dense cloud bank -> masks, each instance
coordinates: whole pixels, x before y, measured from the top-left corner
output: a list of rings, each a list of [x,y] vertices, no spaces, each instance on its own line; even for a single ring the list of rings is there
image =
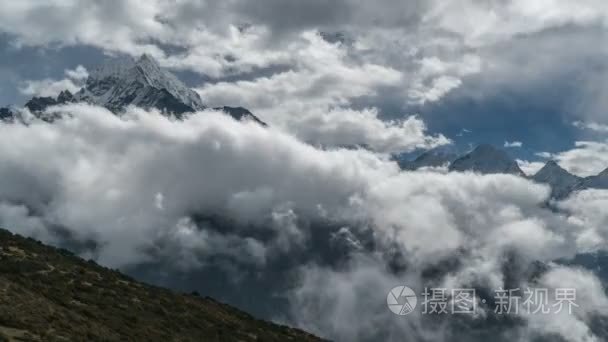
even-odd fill
[[[362,150],[317,148],[276,129],[262,127],[252,122],[238,122],[220,113],[200,112],[180,121],[133,108],[120,118],[102,108],[80,105],[50,109],[66,117],[51,124],[32,119],[26,124],[0,124],[0,224],[17,232],[73,248],[107,266],[123,268],[148,280],[178,288],[223,295],[222,299],[338,340],[444,341],[468,339],[525,340],[558,337],[568,341],[599,341],[606,322],[608,300],[601,282],[590,272],[553,263],[586,252],[600,251],[606,247],[606,191],[592,190],[577,194],[561,203],[549,203],[549,188],[512,175],[479,175],[468,173],[403,172],[384,155]],[[395,316],[385,307],[388,289],[403,283],[417,290],[428,287],[495,289],[521,287],[576,287],[580,309],[572,315],[518,315],[507,323],[493,318],[493,307],[479,305],[483,312],[476,316],[441,319],[415,314],[405,317]]]

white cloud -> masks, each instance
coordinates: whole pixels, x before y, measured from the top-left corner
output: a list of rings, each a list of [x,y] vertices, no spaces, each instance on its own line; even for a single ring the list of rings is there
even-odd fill
[[[439,100],[453,90],[464,86],[471,75],[482,75],[484,91],[489,92],[506,84],[524,85],[541,74],[544,80],[582,59],[599,55],[597,49],[588,49],[589,41],[565,35],[561,39],[548,38],[538,47],[543,58],[521,60],[520,51],[530,51],[525,43],[512,49],[504,48],[503,42],[535,35],[541,36],[550,30],[573,25],[592,29],[606,24],[608,10],[604,4],[594,0],[579,1],[575,4],[557,0],[547,1],[532,5],[524,1],[514,0],[502,2],[456,1],[409,1],[381,0],[382,5],[372,6],[361,0],[341,0],[328,3],[316,1],[301,3],[264,0],[251,4],[238,0],[225,1],[221,5],[212,1],[122,1],[119,5],[93,1],[24,1],[4,5],[0,18],[0,30],[9,34],[17,45],[45,46],[86,45],[98,47],[111,54],[124,53],[137,56],[145,52],[157,58],[163,66],[194,71],[212,77],[239,76],[230,79],[249,79],[258,72],[272,75],[267,79],[299,77],[284,74],[284,70],[296,70],[295,74],[308,72],[307,61],[325,60],[326,50],[317,42],[302,42],[303,35],[316,31],[345,33],[350,39],[341,45],[343,68],[331,63],[327,67],[332,70],[322,79],[312,77],[321,97],[326,83],[343,89],[352,86],[356,97],[376,94],[385,86],[402,96],[402,104],[421,104]],[[591,85],[584,102],[590,104],[602,98]],[[362,73],[351,75],[353,64],[361,66]],[[576,48],[564,51],[562,46],[575,42]],[[361,79],[371,79],[361,88]],[[309,89],[310,85],[304,82],[303,89]],[[385,76],[387,82],[377,82]]]
[[[549,154],[544,155],[554,159],[564,168],[572,173],[583,177],[596,175],[597,174],[608,168],[608,142],[594,141],[577,141],[575,144],[575,148],[551,155]]]
[[[231,102],[239,104],[247,103],[249,107],[260,110],[287,104],[291,101],[297,101],[298,105],[303,106],[305,101],[311,101],[314,106],[324,106],[346,104],[350,98],[373,94],[377,87],[397,85],[401,78],[401,72],[392,68],[370,63],[361,63],[350,60],[345,50],[339,45],[326,42],[314,30],[304,33],[288,47],[290,54],[298,56],[291,70],[274,74],[270,77],[261,77],[252,81],[222,82],[214,84],[208,84],[199,90],[202,96],[212,104]]]
[[[25,202],[34,209],[44,211],[43,220],[57,221],[68,227],[78,227],[80,236],[99,236],[102,241],[109,238],[108,251],[101,254],[103,262],[120,264],[138,259],[135,246],[160,233],[159,229],[178,224],[184,215],[200,210],[218,210],[232,213],[230,217],[256,221],[262,215],[293,201],[309,215],[317,213],[320,205],[329,212],[336,211],[330,207],[348,200],[348,194],[363,190],[366,184],[356,180],[361,170],[370,176],[379,172],[388,174],[399,171],[396,164],[384,162],[369,152],[340,150],[331,152],[319,151],[275,130],[268,130],[253,124],[240,124],[223,115],[204,113],[183,122],[172,122],[158,114],[148,115],[140,111],[133,112],[139,121],[124,121],[106,110],[82,105],[74,105],[64,109],[76,117],[48,125],[32,121],[29,126],[13,125],[0,125],[3,139],[27,139],[30,143],[0,149],[3,161],[0,173],[5,177],[0,195],[20,203]],[[257,208],[242,202],[252,195]],[[17,175],[23,166],[32,171]],[[243,169],[249,169],[247,178],[241,174]],[[182,185],[175,183],[175,177],[182,178]],[[51,205],[46,204],[49,196],[55,199]],[[39,189],[25,192],[25,187]],[[16,182],[4,184],[10,178]],[[113,226],[108,231],[103,226]]]
[[[578,226],[582,233],[578,236],[577,241],[581,248],[587,251],[592,251],[604,249],[602,245],[608,235],[608,215],[605,210],[608,200],[608,190],[589,189],[574,194],[560,204],[561,208],[569,212],[569,221]]]
[[[404,172],[383,156],[362,150],[322,150],[303,143],[290,135],[252,123],[243,123],[213,112],[199,113],[179,122],[134,108],[122,119],[104,109],[82,105],[73,105],[55,110],[73,115],[52,125],[32,120],[29,126],[0,124],[0,197],[6,203],[0,212],[0,225],[10,224],[13,230],[43,238],[47,227],[60,226],[73,232],[73,239],[98,241],[96,256],[103,264],[114,267],[160,260],[188,272],[213,266],[240,276],[252,270],[260,276],[279,260],[292,262],[280,270],[285,277],[296,274],[291,301],[294,322],[341,340],[359,336],[387,336],[385,340],[396,340],[405,327],[413,327],[416,334],[454,339],[468,331],[430,328],[415,318],[406,326],[392,319],[385,306],[386,291],[398,280],[420,287],[426,282],[453,287],[475,284],[489,288],[503,286],[511,265],[526,266],[572,256],[593,246],[604,249],[606,237],[599,229],[591,240],[589,226],[579,223],[585,218],[592,219],[591,226],[598,224],[594,216],[601,204],[580,208],[576,202],[568,202],[568,216],[545,208],[550,189],[513,175],[480,175],[469,173]],[[551,332],[569,338],[564,329],[523,324],[520,328],[532,333]],[[193,214],[231,220],[219,230],[217,220],[200,220]],[[526,276],[511,272],[508,277],[524,283]],[[380,330],[368,329],[375,322],[387,322]],[[432,279],[421,277],[425,270],[436,270]],[[367,324],[344,325],[357,317]],[[277,291],[284,291],[279,277],[274,278]],[[587,325],[587,318],[575,317],[578,324]],[[444,271],[446,259],[457,262]],[[308,252],[316,257],[297,261]],[[345,264],[333,258],[346,258]]]
[[[549,159],[554,157],[554,154],[549,152],[537,152],[535,155],[542,158]]]
[[[530,325],[541,331],[556,333],[567,341],[578,341],[583,342],[604,340],[595,334],[590,327],[594,316],[605,315],[605,308],[608,304],[608,299],[602,284],[593,274],[587,271],[565,267],[556,267],[548,272],[534,285],[539,288],[560,289],[575,289],[575,300],[571,315],[565,304],[560,314],[546,315],[528,315]],[[548,305],[559,305],[555,300],[555,293],[550,299]]]
[[[525,160],[518,159],[516,160],[519,166],[526,175],[533,175],[537,173],[545,164],[546,163],[540,162],[532,162]]]
[[[423,104],[427,102],[433,102],[437,101],[452,90],[458,88],[462,83],[461,77],[477,73],[481,71],[481,61],[478,56],[466,53],[460,61],[447,62],[440,60],[437,56],[423,58],[418,63],[420,68],[416,73],[408,91],[408,96],[410,103],[419,104]]]
[[[505,141],[504,146],[506,148],[521,148],[523,145],[523,143],[519,141],[512,141],[514,142]]]
[[[122,51],[140,54],[146,50],[158,54],[161,50],[151,44],[141,43],[145,39],[162,33],[164,29],[162,23],[155,18],[168,4],[162,5],[162,1],[151,1],[144,3],[132,1],[126,1],[118,3],[101,3],[93,1],[70,1],[52,1],[42,4],[35,1],[25,1],[17,3],[4,4],[0,22],[3,31],[13,34],[18,38],[17,44],[28,45],[47,45],[55,43],[69,45],[84,44],[102,47],[111,51]]]
[[[326,112],[320,111],[311,111],[299,117],[294,117],[286,125],[287,130],[293,133],[302,140],[325,146],[364,146],[378,152],[397,152],[412,151],[416,149],[428,149],[443,145],[450,144],[449,140],[442,135],[428,136],[424,122],[419,118],[414,116],[401,120],[385,121],[380,119],[376,110],[370,109],[358,111],[343,109],[331,109]]]
[[[443,75],[431,80],[431,84],[427,87],[420,83],[415,84],[413,88],[409,90],[408,96],[412,101],[413,103],[422,104],[429,102],[434,102],[438,100],[450,91],[456,88],[462,84],[461,79]]]
[[[19,90],[21,93],[30,96],[55,97],[62,91],[67,90],[73,93],[78,91],[81,87],[75,84],[72,80],[66,79],[57,81],[50,79],[45,79],[41,80],[28,80],[23,82],[23,86]]]
[[[23,94],[31,96],[56,97],[61,92],[65,90],[75,93],[83,86],[84,82],[88,76],[87,70],[83,66],[79,65],[73,70],[68,69],[64,71],[66,78],[61,80],[44,79],[42,80],[30,80],[24,81],[22,87],[18,90]]]
[[[78,81],[85,81],[88,77],[89,75],[87,70],[82,65],[78,65],[74,70],[69,70],[71,69],[65,70],[65,75],[71,79]]]
[[[436,23],[439,27],[463,36],[467,44],[478,46],[509,39],[517,35],[531,34],[552,28],[570,25],[591,25],[595,24],[606,25],[608,17],[608,6],[597,0],[587,0],[574,3],[561,0],[551,0],[539,2],[531,2],[523,0],[513,0],[501,2],[479,2],[468,0],[466,1],[437,1],[436,5],[425,19]]]
[[[355,110],[346,108],[354,97],[373,94],[378,87],[395,85],[401,80],[401,74],[396,70],[372,64],[362,64],[349,61],[346,51],[338,45],[326,42],[314,32],[307,32],[292,44],[291,50],[300,57],[295,69],[250,81],[226,82],[205,85],[199,91],[203,99],[213,105],[224,103],[230,103],[247,107],[272,125],[280,127],[311,143],[330,146],[363,145],[380,152],[410,151],[416,148],[429,148],[448,143],[448,139],[440,135],[434,136],[426,136],[424,123],[415,117],[393,122],[381,120],[376,109]]]
[[[608,125],[605,125],[594,122],[589,122],[575,121],[573,124],[575,127],[583,129],[587,129],[593,131],[603,133],[608,133]]]
[[[19,227],[19,231],[26,236],[35,236],[51,243],[55,243],[59,242],[49,233],[46,223],[38,217],[33,217],[26,206],[22,205],[9,203],[2,200],[0,203],[0,221],[4,227]]]

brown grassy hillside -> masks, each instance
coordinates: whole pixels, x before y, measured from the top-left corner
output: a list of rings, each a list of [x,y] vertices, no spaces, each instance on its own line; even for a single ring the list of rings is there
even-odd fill
[[[208,298],[176,293],[169,290],[140,283],[120,273],[83,260],[66,251],[46,246],[34,240],[21,237],[0,229],[0,341],[281,341],[319,341],[316,337],[299,330],[259,320],[243,312]]]

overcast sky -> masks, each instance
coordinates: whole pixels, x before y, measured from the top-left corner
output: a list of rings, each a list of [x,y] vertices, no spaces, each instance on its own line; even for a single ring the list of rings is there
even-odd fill
[[[571,1],[406,1],[384,0],[372,3],[356,0],[324,1],[233,0],[225,1],[65,1],[24,1],[3,3],[0,15],[0,71],[3,81],[0,87],[0,104],[23,104],[38,88],[28,87],[30,81],[59,81],[66,78],[65,71],[81,65],[90,70],[110,55],[150,53],[200,92],[207,104],[241,104],[269,122],[285,122],[287,116],[302,115],[303,111],[318,111],[373,108],[383,118],[404,118],[418,113],[432,133],[442,133],[462,148],[482,141],[501,146],[506,142],[520,141],[521,145],[509,149],[513,155],[526,160],[542,160],[534,154],[541,152],[558,152],[573,148],[575,140],[605,140],[608,117],[604,110],[608,96],[606,26],[608,5],[596,0]],[[598,126],[572,125],[577,121]]]

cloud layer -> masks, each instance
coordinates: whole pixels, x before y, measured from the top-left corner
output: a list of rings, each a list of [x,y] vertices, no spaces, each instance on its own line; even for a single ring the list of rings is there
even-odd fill
[[[551,266],[551,261],[602,248],[606,245],[605,218],[601,210],[605,192],[583,193],[564,202],[561,213],[545,208],[550,189],[515,176],[460,173],[403,172],[383,155],[364,150],[318,149],[276,129],[236,121],[219,113],[202,111],[181,122],[133,108],[120,118],[103,109],[78,104],[52,110],[69,116],[52,124],[32,120],[28,125],[0,125],[0,225],[57,244],[73,243],[83,254],[109,266],[135,270],[139,265],[158,265],[154,270],[203,279],[222,279],[223,292],[238,295],[238,288],[247,284],[253,294],[263,283],[266,298],[281,297],[286,308],[268,314],[338,340],[401,340],[407,330],[414,340],[445,341],[498,332],[497,339],[555,334],[571,341],[600,340],[592,323],[605,318],[606,310],[592,309],[587,299],[606,300],[594,275],[563,266]],[[560,279],[567,279],[579,292],[585,312],[558,317],[560,324],[541,325],[542,317],[521,317],[519,325],[476,331],[484,316],[464,320],[465,330],[447,321],[440,322],[418,314],[399,321],[385,306],[386,292],[402,282],[418,289],[427,286],[455,288],[473,286],[483,289],[530,285],[561,286]],[[537,262],[547,263],[548,270],[540,280],[530,276]],[[155,280],[180,288],[178,276],[173,281]],[[492,308],[485,308],[486,315],[491,315]]]
[[[579,141],[575,142],[575,148],[557,153],[539,153],[538,155],[544,158],[550,158],[555,160],[564,168],[572,173],[583,177],[594,176],[603,171],[608,167],[608,142],[601,141]]]
[[[88,72],[83,66],[79,65],[73,70],[66,70],[64,71],[66,78],[59,80],[46,79],[40,80],[26,80],[19,90],[23,94],[30,96],[49,97],[55,97],[65,90],[75,93],[80,90],[88,76]]]

